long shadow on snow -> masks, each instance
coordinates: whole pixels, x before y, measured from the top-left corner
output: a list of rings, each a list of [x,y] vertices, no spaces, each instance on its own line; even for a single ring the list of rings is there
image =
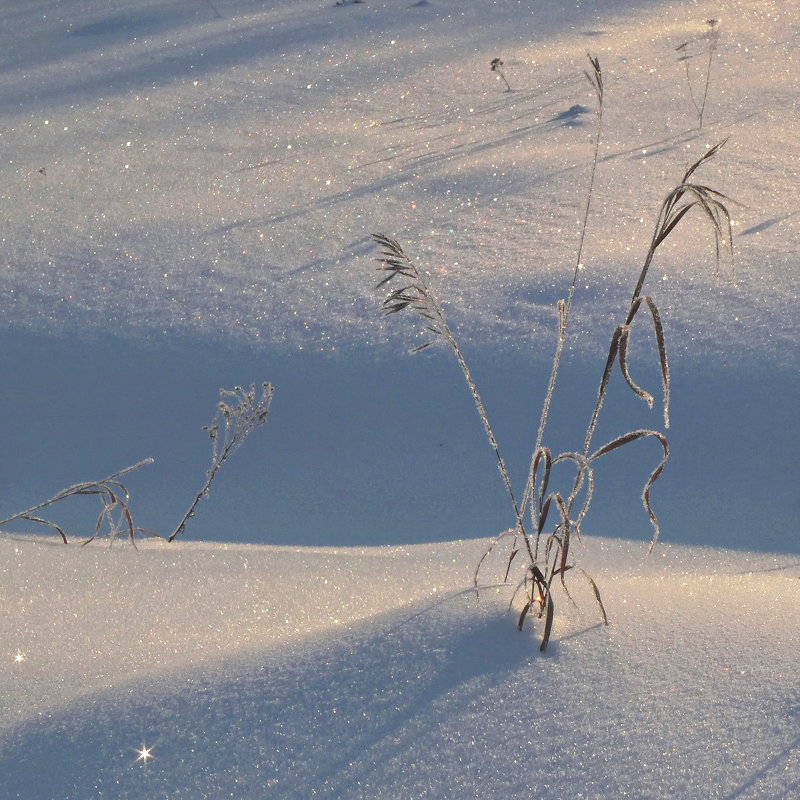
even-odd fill
[[[493,136],[455,144],[432,151],[425,150],[425,143],[419,146],[423,153],[404,154],[381,160],[404,160],[391,175],[370,180],[343,191],[313,198],[282,214],[243,218],[211,229],[203,237],[207,239],[220,236],[242,228],[272,225],[299,218],[333,206],[343,205],[348,208],[356,201],[383,194],[393,187],[414,183],[417,191],[425,192],[430,181],[438,179],[434,177],[423,178],[419,175],[437,176],[434,167],[444,164],[451,165],[468,164],[459,170],[460,191],[466,192],[468,186],[481,187],[486,195],[492,192],[491,186],[497,174],[495,168],[470,166],[478,155],[495,151],[511,145],[537,133],[546,133],[558,127],[581,127],[580,113],[570,109],[545,121],[510,130],[499,130]],[[573,164],[557,167],[535,177],[522,174],[515,179],[506,179],[504,185],[496,190],[515,194],[514,181],[528,190],[574,172],[578,167]],[[374,166],[378,161],[361,166]]]
[[[10,456],[0,466],[0,512],[6,517],[79,480],[99,477],[150,455],[157,463],[129,476],[137,522],[162,533],[181,515],[197,487],[208,459],[208,439],[200,429],[213,414],[219,386],[273,380],[276,390],[269,422],[228,466],[187,532],[187,537],[293,545],[347,545],[395,544],[493,536],[513,523],[496,464],[460,372],[448,352],[436,352],[405,358],[376,349],[351,350],[332,357],[308,353],[237,350],[201,340],[135,342],[107,337],[93,341],[32,336],[13,331],[0,333],[0,397],[8,413],[3,435]],[[652,488],[652,499],[666,542],[799,553],[800,540],[792,526],[775,523],[796,518],[800,506],[796,478],[798,372],[745,363],[716,367],[674,359],[672,456],[663,475]],[[548,362],[526,352],[469,346],[468,357],[516,487],[528,472],[531,442],[549,368]],[[583,528],[585,534],[646,540],[652,532],[638,495],[660,456],[657,444],[645,442],[611,454],[598,466],[595,499]],[[577,359],[565,363],[545,442],[559,452],[579,446],[593,405],[601,363]],[[597,446],[628,430],[658,426],[660,414],[634,398],[615,374],[597,435]],[[64,506],[58,519],[78,536],[83,515]],[[636,376],[648,387],[658,387],[659,375],[637,366]]]
[[[80,95],[100,93],[106,98],[154,85],[169,83],[187,76],[204,77],[219,69],[285,53],[287,41],[295,43],[300,51],[313,54],[318,48],[351,48],[360,37],[390,35],[407,40],[417,33],[421,22],[433,24],[440,19],[452,35],[453,27],[446,9],[404,7],[401,15],[361,14],[356,29],[333,2],[310,15],[307,8],[291,9],[291,3],[267,10],[261,24],[249,15],[263,10],[263,4],[251,0],[224,11],[220,32],[209,33],[205,24],[216,21],[213,6],[192,4],[171,12],[144,13],[111,11],[82,21],[79,26],[33,36],[18,47],[3,67],[53,64],[75,53],[84,54],[96,38],[98,55],[109,45],[123,47],[138,36],[173,33],[176,41],[153,45],[144,55],[136,51],[117,61],[106,60],[102,72],[65,70],[34,86],[29,82],[17,83],[0,97],[5,106],[21,110],[40,107],[44,101],[66,103]],[[578,25],[594,13],[586,9],[557,10],[536,16],[532,33],[542,36]],[[496,38],[519,33],[519,17],[513,14],[497,22]],[[415,65],[420,58],[412,52],[392,51],[393,75],[399,62]],[[468,10],[461,26],[466,42],[475,40]],[[615,11],[634,3],[615,0]],[[241,16],[245,18],[238,30],[232,30]],[[185,35],[194,25],[198,30],[190,36]]]
[[[445,717],[480,697],[527,661],[542,658],[528,636],[517,635],[507,616],[496,611],[476,612],[469,591],[418,612],[394,612],[355,632],[329,634],[309,642],[259,651],[204,668],[138,682],[79,700],[53,718],[19,726],[0,745],[0,774],[5,776],[4,798],[79,800],[100,795],[107,798],[217,797],[272,798],[347,797],[373,778],[381,781],[384,764],[395,755],[405,764],[419,736],[437,726],[442,703],[447,705]],[[153,747],[150,763],[137,762],[137,748]],[[557,651],[550,650],[546,661],[557,658]]]
[[[751,794],[767,779],[784,772],[791,781],[779,795],[775,794],[770,795],[771,800],[789,800],[798,796],[797,792],[800,790],[800,781],[792,780],[789,765],[796,757],[800,749],[800,736],[797,736],[792,742],[777,753],[733,791],[725,795],[721,800],[739,800],[748,796],[764,796]]]
[[[167,85],[191,75],[195,79],[213,74],[222,69],[285,53],[287,42],[297,42],[299,52],[314,53],[329,45],[343,47],[355,38],[352,29],[346,27],[340,30],[334,25],[336,9],[325,9],[311,17],[305,12],[284,12],[279,20],[267,15],[262,22],[255,22],[247,15],[240,24],[234,14],[229,17],[224,30],[209,32],[204,25],[214,21],[212,12],[200,17],[194,7],[184,13],[140,15],[134,14],[109,14],[86,23],[76,30],[33,40],[31,49],[37,53],[37,66],[62,59],[65,55],[84,54],[94,48],[100,56],[110,40],[119,40],[118,48],[128,47],[138,34],[161,36],[174,32],[177,41],[154,42],[145,53],[135,49],[120,58],[105,58],[102,69],[64,70],[57,76],[49,74],[47,82],[33,86],[28,82],[18,83],[1,94],[2,102],[9,107],[20,109],[39,107],[45,102],[65,103],[87,95],[102,94],[105,99],[150,86]],[[374,22],[359,33],[378,33],[382,27]],[[15,57],[14,66],[26,59]]]

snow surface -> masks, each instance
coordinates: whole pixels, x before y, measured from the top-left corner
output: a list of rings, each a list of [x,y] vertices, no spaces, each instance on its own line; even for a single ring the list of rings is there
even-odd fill
[[[13,527],[0,536],[0,799],[169,798],[668,798],[725,800],[800,797],[800,563],[797,400],[800,396],[797,69],[800,5],[797,1],[523,0],[375,0],[337,5],[319,0],[5,0],[0,31],[0,325],[5,457],[0,465],[0,519],[66,487],[154,455],[156,463],[128,477],[138,522],[166,534],[199,488],[211,451],[200,427],[211,420],[219,387],[271,380],[277,388],[269,421],[223,470],[180,541],[76,545],[92,518],[80,504],[60,510],[73,545]],[[524,479],[553,348],[554,306],[570,284],[592,154],[594,96],[583,75],[587,50],[599,56],[605,77],[604,133],[571,334],[547,440],[557,450],[580,447],[610,334],[630,294],[660,202],[689,163],[727,136],[727,146],[698,176],[734,199],[734,258],[719,261],[700,219],[690,219],[659,253],[647,285],[663,314],[674,375],[670,465],[652,491],[664,543],[646,558],[649,525],[637,497],[657,455],[647,444],[607,458],[577,557],[599,584],[612,624],[602,626],[588,587],[573,579],[574,606],[559,590],[553,640],[540,654],[537,623],[516,632],[499,553],[483,572],[480,603],[471,590],[474,565],[491,537],[514,523],[478,419],[450,353],[435,350],[407,359],[418,326],[378,315],[371,232],[396,236],[433,281],[476,376],[515,482]],[[702,132],[698,131],[677,46],[690,40],[692,85],[702,87],[707,19],[721,20]],[[613,383],[597,441],[661,420]],[[658,385],[645,356],[652,343],[642,325],[634,351],[637,377]],[[501,56],[510,93],[488,68]]]
[[[25,798],[321,797],[792,798],[800,786],[797,650],[800,637],[799,558],[664,545],[648,562],[621,540],[594,540],[586,564],[602,588],[612,625],[600,625],[590,597],[576,584],[577,610],[561,597],[553,644],[542,654],[531,631],[519,635],[507,609],[508,588],[486,587],[479,604],[468,587],[481,542],[356,549],[323,549],[189,543],[176,546],[147,542],[136,554],[128,547],[66,548],[58,543],[9,537],[2,540],[3,642],[25,654],[24,662],[3,664],[2,796]],[[152,762],[136,762],[140,747],[153,747]]]

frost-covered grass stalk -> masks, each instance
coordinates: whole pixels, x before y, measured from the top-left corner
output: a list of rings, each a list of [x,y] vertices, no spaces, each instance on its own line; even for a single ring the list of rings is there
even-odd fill
[[[140,533],[152,533],[136,525],[130,507],[130,494],[120,477],[154,461],[151,457],[100,480],[83,482],[65,488],[49,499],[0,521],[0,526],[20,520],[24,520],[46,526],[57,532],[66,545],[69,541],[68,536],[63,527],[51,519],[41,516],[39,511],[71,498],[85,496],[97,496],[101,503],[101,508],[95,524],[93,534],[82,542],[86,544],[98,537],[106,537],[113,541],[121,535],[126,535],[134,544],[136,535]]]
[[[693,207],[700,209],[711,223],[717,248],[725,241],[732,245],[730,223],[724,195],[694,180],[695,171],[721,149],[723,142],[713,147],[686,170],[681,180],[662,203],[646,256],[623,321],[614,330],[591,417],[585,432],[582,449],[555,454],[543,442],[559,370],[578,273],[582,268],[582,254],[591,207],[601,134],[604,97],[602,75],[598,59],[589,56],[591,69],[586,73],[595,90],[598,102],[598,119],[590,181],[572,282],[567,298],[557,304],[558,326],[556,348],[522,501],[516,499],[511,480],[485,408],[467,363],[424,273],[420,271],[396,241],[384,235],[373,235],[381,250],[378,269],[385,274],[378,287],[391,285],[391,290],[383,302],[384,313],[394,314],[409,308],[424,320],[430,340],[412,350],[417,352],[443,340],[453,352],[464,375],[494,453],[513,512],[515,525],[492,540],[475,568],[475,590],[483,562],[501,541],[512,542],[504,577],[507,582],[515,557],[522,550],[525,568],[512,597],[512,604],[521,593],[524,597],[518,620],[520,629],[531,613],[545,620],[539,649],[545,650],[550,636],[554,613],[553,590],[558,583],[570,597],[565,579],[568,572],[575,569],[590,583],[604,622],[607,618],[598,587],[591,577],[571,560],[572,541],[580,537],[582,524],[593,498],[595,462],[603,456],[633,442],[654,439],[661,446],[661,458],[645,483],[641,498],[653,528],[651,550],[659,537],[659,524],[649,499],[652,486],[662,472],[670,450],[663,432],[649,429],[630,430],[593,450],[593,439],[614,365],[618,364],[623,378],[632,391],[652,408],[653,396],[632,379],[627,357],[632,323],[643,306],[649,311],[655,333],[662,383],[665,428],[669,426],[669,371],[664,334],[658,307],[651,296],[641,294],[656,251]],[[560,463],[571,464],[575,472],[570,486],[563,492],[551,487],[552,468]]]
[[[706,24],[708,29],[704,36],[708,45],[706,53],[705,73],[702,94],[696,95],[693,87],[689,64],[693,57],[687,50],[692,42],[687,41],[677,47],[676,51],[680,53],[679,60],[683,62],[685,69],[685,76],[690,98],[696,112],[698,120],[698,130],[702,130],[704,116],[708,95],[714,54],[717,48],[719,39],[719,31],[717,27],[719,20],[715,19],[707,19]]]
[[[238,386],[231,390],[221,389],[217,413],[211,424],[202,428],[207,431],[212,443],[212,456],[211,465],[207,471],[205,483],[180,521],[168,538],[169,543],[183,532],[189,520],[194,516],[197,505],[210,491],[212,483],[222,465],[239,449],[254,430],[266,423],[274,387],[269,383],[262,383],[260,399],[253,384],[248,391]]]
[[[533,451],[523,505],[530,501],[530,491],[534,484],[534,472],[537,455],[542,447],[543,439],[549,416],[550,408],[560,368],[578,276],[583,267],[582,259],[594,191],[595,179],[602,133],[604,102],[604,89],[602,72],[598,58],[588,54],[590,69],[583,72],[595,91],[597,102],[597,122],[593,150],[593,156],[585,206],[582,220],[573,276],[566,302],[562,301],[557,305],[558,323],[557,342],[549,381],[541,412],[539,426]]]
[[[654,527],[650,550],[656,545],[660,531],[659,525],[650,503],[650,488],[661,473],[669,454],[668,444],[663,434],[653,430],[640,430],[627,433],[589,455],[614,363],[618,363],[623,378],[631,390],[653,408],[654,397],[634,381],[629,370],[627,355],[632,323],[643,305],[649,311],[656,339],[662,382],[664,427],[668,429],[670,422],[670,374],[663,328],[659,311],[653,297],[642,293],[656,251],[676,228],[689,211],[698,208],[709,222],[714,236],[717,255],[719,259],[721,244],[733,248],[730,214],[724,202],[729,199],[722,193],[694,180],[696,171],[722,148],[728,140],[724,140],[711,148],[686,170],[680,182],[667,196],[661,206],[645,259],[623,322],[618,325],[613,334],[605,367],[599,385],[596,402],[585,436],[583,456],[590,461],[628,442],[644,438],[655,438],[661,443],[663,458],[646,483],[641,498]]]

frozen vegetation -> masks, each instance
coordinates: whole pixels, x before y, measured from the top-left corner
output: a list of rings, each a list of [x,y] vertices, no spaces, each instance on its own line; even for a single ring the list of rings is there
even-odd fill
[[[536,4],[514,0],[36,0],[5,0],[0,37],[0,356],[5,456],[0,465],[0,520],[62,490],[151,457],[154,462],[124,476],[136,523],[163,536],[93,540],[97,497],[73,498],[47,510],[69,537],[20,521],[0,529],[0,800],[348,798],[524,800],[788,800],[800,795],[800,558],[797,401],[800,397],[797,82],[799,0],[577,0]],[[603,128],[567,336],[546,437],[554,452],[581,450],[612,333],[627,309],[662,201],[688,167],[722,139],[726,146],[698,170],[698,179],[729,197],[733,250],[717,253],[702,214],[691,213],[658,250],[645,286],[660,308],[672,371],[671,460],[651,489],[662,540],[648,556],[652,528],[639,494],[661,455],[657,442],[640,440],[607,455],[573,554],[599,586],[610,625],[602,624],[589,582],[554,580],[555,617],[547,651],[535,613],[516,631],[521,604],[504,578],[508,546],[494,549],[480,571],[480,600],[472,589],[474,568],[491,539],[516,523],[472,400],[447,346],[404,355],[429,341],[407,315],[381,316],[374,232],[395,238],[425,274],[478,384],[514,489],[522,498],[556,339],[556,305],[569,291],[581,236],[598,121],[596,92],[585,76],[587,50],[600,61],[604,84]],[[664,427],[653,329],[637,318],[628,356],[633,375],[656,396],[652,412],[613,374],[597,433],[599,443],[629,431]],[[209,424],[222,388],[264,383],[264,424],[215,476],[226,445],[224,419],[213,441],[214,490],[198,494],[209,459]]]

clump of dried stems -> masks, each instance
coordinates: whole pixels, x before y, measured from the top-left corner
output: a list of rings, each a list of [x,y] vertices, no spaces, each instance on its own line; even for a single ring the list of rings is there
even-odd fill
[[[512,482],[472,374],[427,279],[407,255],[396,240],[375,233],[374,239],[381,249],[378,269],[384,276],[377,287],[392,287],[382,306],[385,313],[390,315],[408,309],[423,319],[429,340],[412,351],[418,352],[441,340],[451,348],[462,370],[492,448],[513,513],[514,525],[491,541],[476,567],[474,582],[477,591],[480,571],[486,557],[502,542],[511,542],[504,580],[508,581],[514,559],[521,550],[524,557],[524,571],[512,598],[512,605],[520,594],[524,597],[518,620],[520,630],[529,614],[544,620],[540,649],[547,648],[554,616],[553,590],[558,584],[570,598],[565,576],[573,569],[589,581],[604,622],[608,619],[595,581],[571,558],[571,544],[581,536],[581,526],[592,501],[595,465],[600,458],[628,444],[653,439],[660,445],[661,459],[646,480],[641,499],[652,526],[651,551],[658,539],[661,527],[651,505],[651,488],[662,472],[669,455],[668,441],[661,431],[650,429],[631,430],[596,448],[593,440],[615,363],[629,388],[652,408],[654,396],[635,381],[630,372],[628,350],[633,322],[642,308],[648,312],[655,333],[662,384],[664,428],[669,428],[670,376],[663,326],[655,299],[642,293],[655,253],[691,209],[699,209],[710,223],[718,251],[722,243],[732,244],[730,219],[723,194],[695,180],[695,172],[718,152],[725,142],[715,145],[689,167],[661,205],[645,259],[623,320],[614,331],[581,450],[562,452],[556,455],[543,442],[560,366],[591,207],[602,127],[604,95],[603,78],[598,59],[589,55],[590,68],[585,73],[595,91],[597,100],[597,127],[591,173],[573,278],[567,298],[557,304],[558,325],[554,358],[522,500],[517,500]],[[551,488],[551,472],[558,463],[572,464],[575,476],[565,492]]]
[[[184,530],[188,522],[194,515],[200,500],[209,494],[213,480],[224,463],[240,449],[251,433],[267,421],[273,389],[270,383],[262,383],[260,398],[254,385],[247,391],[238,386],[231,390],[221,389],[217,413],[211,424],[204,427],[212,442],[212,459],[210,468],[206,472],[206,480],[186,512],[166,541],[172,542]],[[16,521],[26,521],[44,525],[57,532],[66,545],[70,540],[63,526],[38,514],[42,510],[73,497],[96,496],[101,500],[101,508],[92,533],[82,544],[104,537],[113,541],[122,536],[127,536],[134,545],[137,535],[146,534],[161,538],[159,534],[136,525],[130,506],[130,494],[119,478],[155,460],[148,458],[98,481],[83,482],[67,487],[49,499],[0,521],[0,527]]]
[[[698,130],[702,130],[704,116],[710,85],[713,60],[719,41],[719,31],[717,27],[719,20],[709,18],[706,22],[707,29],[703,37],[707,43],[705,56],[704,75],[702,94],[695,94],[690,69],[690,63],[697,54],[690,51],[695,42],[691,41],[684,42],[674,49],[680,54],[679,61],[683,63],[685,68],[685,77],[691,101],[698,119]]]
[[[20,520],[25,520],[46,526],[57,532],[64,543],[68,543],[68,537],[63,527],[50,519],[40,516],[40,511],[70,498],[84,496],[97,496],[101,503],[101,509],[96,521],[93,534],[82,543],[86,544],[99,537],[106,537],[114,540],[122,535],[127,536],[133,543],[138,533],[152,533],[135,525],[129,505],[130,495],[126,487],[119,479],[124,475],[153,462],[153,458],[148,458],[100,480],[79,483],[62,490],[49,499],[0,521],[0,526]]]

